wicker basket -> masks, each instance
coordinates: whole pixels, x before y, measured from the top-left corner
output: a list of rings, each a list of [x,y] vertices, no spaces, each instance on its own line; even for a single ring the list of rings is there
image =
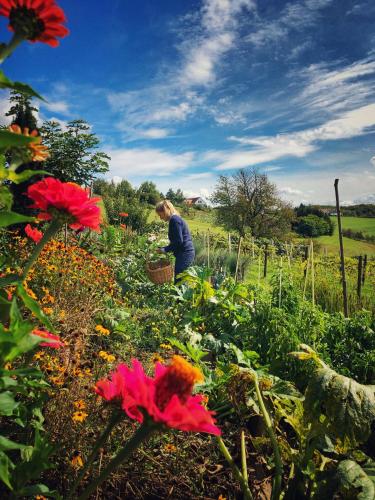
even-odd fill
[[[169,260],[161,259],[156,262],[146,262],[146,272],[150,280],[155,284],[163,284],[171,281],[173,277],[173,267]]]

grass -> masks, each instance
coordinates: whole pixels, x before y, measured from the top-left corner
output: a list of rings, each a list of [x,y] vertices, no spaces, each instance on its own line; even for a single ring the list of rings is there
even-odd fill
[[[346,256],[354,256],[367,254],[369,256],[375,257],[375,244],[360,241],[344,237],[343,240],[344,252]],[[375,218],[343,217],[341,219],[343,229],[351,229],[357,231],[361,231],[369,235],[375,235]],[[320,251],[324,252],[326,248],[327,254],[335,254],[339,255],[339,242],[337,224],[337,217],[330,217],[335,223],[335,228],[333,236],[323,236],[314,239],[320,246]]]

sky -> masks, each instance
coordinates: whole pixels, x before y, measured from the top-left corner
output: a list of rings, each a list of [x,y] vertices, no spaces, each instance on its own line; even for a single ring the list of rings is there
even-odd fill
[[[375,4],[372,0],[262,0],[105,0],[61,0],[57,3],[65,10],[70,35],[62,40],[59,47],[53,48],[41,43],[25,43],[4,63],[3,68],[9,78],[30,84],[48,100],[39,104],[39,120],[57,120],[64,126],[70,120],[81,118],[87,121],[100,139],[100,149],[111,156],[110,171],[104,176],[108,179],[127,179],[136,187],[146,180],[152,180],[161,191],[181,188],[187,196],[208,196],[214,189],[219,176],[235,174],[237,169],[253,167],[266,174],[276,185],[281,196],[293,204],[306,203],[334,204],[334,180],[338,177],[341,203],[375,203]],[[8,41],[10,36],[5,18],[0,18],[1,41]],[[9,107],[5,90],[0,96],[0,114],[4,114]]]

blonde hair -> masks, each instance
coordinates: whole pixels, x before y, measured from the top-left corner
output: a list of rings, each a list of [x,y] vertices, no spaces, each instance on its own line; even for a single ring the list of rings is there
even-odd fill
[[[157,204],[155,208],[156,212],[163,212],[169,217],[170,217],[175,214],[175,215],[179,215],[179,213],[174,206],[171,201],[170,201],[166,199],[162,201],[161,201]]]

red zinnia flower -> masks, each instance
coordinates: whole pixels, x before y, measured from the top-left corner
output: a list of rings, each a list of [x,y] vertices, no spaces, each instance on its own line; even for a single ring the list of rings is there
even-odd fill
[[[32,332],[33,335],[50,340],[49,342],[42,342],[38,345],[45,347],[49,347],[57,349],[65,345],[64,343],[58,336],[51,333],[47,331],[36,329],[35,328]]]
[[[153,420],[169,427],[185,431],[204,432],[220,435],[221,431],[215,424],[213,413],[202,406],[203,397],[199,395],[192,396],[192,390],[195,383],[204,380],[201,372],[192,366],[180,356],[174,356],[170,365],[166,366],[156,362],[154,378],[148,377],[145,373],[141,363],[137,360],[132,360],[132,369],[123,364],[119,364],[116,371],[112,373],[110,379],[105,379],[96,383],[95,391],[107,401],[118,400],[122,408],[130,418],[143,422],[144,416],[141,409],[145,410]]]
[[[27,224],[24,230],[25,230],[26,235],[30,238],[36,243],[37,243],[42,239],[43,235],[43,233],[37,229],[36,228],[32,228],[30,224]]]
[[[128,217],[128,213],[122,212],[120,212],[119,215],[121,217]]]
[[[56,5],[54,0],[0,0],[0,15],[10,18],[8,28],[20,35],[24,38],[32,42],[40,41],[54,47],[59,45],[57,38],[66,36],[69,32],[67,28],[61,24],[66,21],[65,15],[62,9]]]
[[[120,227],[124,230],[125,230],[127,226],[124,224],[120,224]]]
[[[37,217],[42,220],[50,220],[59,217],[64,223],[68,223],[70,228],[75,229],[80,229],[83,227],[88,227],[99,232],[100,216],[100,209],[96,204],[99,198],[89,198],[89,192],[74,183],[64,183],[52,177],[48,177],[28,187],[27,194],[35,203],[30,207],[39,209],[43,211]]]

